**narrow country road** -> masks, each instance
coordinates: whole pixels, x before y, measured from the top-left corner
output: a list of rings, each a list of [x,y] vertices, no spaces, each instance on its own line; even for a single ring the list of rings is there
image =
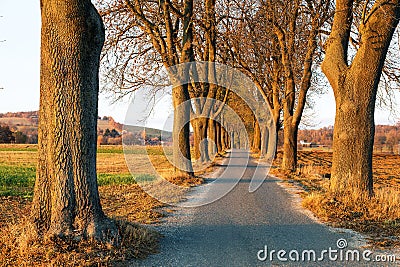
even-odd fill
[[[344,239],[350,244],[344,249],[348,249],[353,245],[354,234],[348,232],[333,230],[316,222],[297,209],[293,203],[293,196],[277,184],[278,180],[268,177],[259,189],[253,193],[249,193],[249,184],[256,165],[253,161],[247,162],[248,152],[240,150],[233,150],[228,156],[229,166],[240,168],[244,163],[245,171],[240,181],[233,190],[220,199],[210,204],[192,208],[177,208],[176,214],[168,218],[166,223],[161,224],[158,228],[164,235],[161,245],[161,252],[142,261],[134,261],[130,266],[337,266],[357,265],[356,262],[341,262],[327,261],[328,257],[326,253],[324,262],[301,261],[303,250],[315,250],[317,260],[322,250],[337,249],[337,240]],[[278,261],[276,251],[272,261],[268,258],[262,261],[258,258],[257,253],[262,260],[266,253],[262,252],[266,245],[268,249],[268,257],[271,251],[285,250],[287,253],[284,257],[288,258],[291,250],[299,251],[300,261]],[[196,188],[192,195],[194,202],[198,198],[204,198],[206,194],[212,194],[214,190],[204,191]],[[217,180],[221,186],[231,183],[233,179],[222,177]],[[291,257],[297,256],[292,252]],[[221,165],[220,169],[227,168]]]

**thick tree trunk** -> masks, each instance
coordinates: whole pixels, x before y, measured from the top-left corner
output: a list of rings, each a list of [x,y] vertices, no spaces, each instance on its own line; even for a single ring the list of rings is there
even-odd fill
[[[336,5],[336,10],[342,10],[335,13],[332,29],[326,48],[326,56],[321,66],[329,81],[334,91],[336,103],[336,109],[331,180],[331,189],[337,193],[359,190],[363,193],[373,195],[372,159],[374,132],[374,112],[377,90],[386,56],[394,31],[398,25],[400,14],[400,0],[377,0],[369,12],[359,26],[361,38],[358,50],[350,65],[348,65],[348,50],[353,14],[353,7],[354,1],[348,0],[337,0]]]
[[[292,124],[293,123],[286,123],[285,121],[284,130],[284,145],[283,154],[282,165],[282,169],[289,171],[295,171],[297,166],[297,138],[298,128],[297,126]]]
[[[196,160],[200,160],[200,162],[207,162],[210,160],[208,152],[207,130],[208,128],[208,120],[207,118],[199,117],[201,118],[192,119],[191,122],[194,132],[194,155]]]
[[[220,123],[218,122],[216,122],[216,145],[217,153],[221,153],[223,151],[222,148],[222,127]]]
[[[262,125],[261,134],[260,132],[261,138],[260,136],[261,145],[260,143],[261,147],[260,153],[263,158],[266,155],[269,148],[268,146],[270,139],[269,131],[266,125]]]
[[[216,149],[216,122],[212,119],[210,117],[208,124],[208,137],[210,141],[209,145],[208,146],[209,155],[213,157],[214,157],[217,152]]]
[[[101,208],[98,190],[96,170],[96,154],[98,103],[99,79],[98,75],[100,54],[104,40],[104,30],[102,20],[94,7],[89,0],[85,1],[69,0],[64,1],[44,0],[41,2],[42,22],[41,45],[41,70],[39,135],[37,176],[35,186],[31,214],[34,227],[37,235],[45,238],[75,236],[82,238],[92,238],[118,242],[118,234],[115,224],[106,218]]]
[[[358,82],[348,77],[343,85],[346,89],[342,91],[347,93],[342,95],[337,101],[334,134],[333,154],[331,180],[331,189],[336,192],[342,192],[346,189],[350,188],[368,192],[369,194],[373,194],[372,164],[372,160],[374,136],[374,121],[375,93],[370,93],[372,88],[363,82],[371,78],[363,77],[361,72],[357,78]],[[356,96],[352,94],[356,89],[366,93],[359,94]]]
[[[261,148],[262,141],[261,140],[261,132],[259,123],[256,121],[255,120],[254,127],[254,135],[252,145],[252,150],[255,152],[259,152]]]
[[[228,142],[227,133],[226,129],[222,126],[221,127],[221,140],[222,150],[220,151],[224,151],[228,149],[229,149]]]
[[[191,176],[195,176],[194,175],[191,159],[190,144],[189,138],[190,132],[190,107],[189,94],[187,88],[187,84],[173,87],[173,97],[174,111],[173,134],[173,156],[175,171],[177,175],[183,174],[187,174]]]
[[[190,97],[188,88],[189,66],[186,64],[183,73],[175,73],[171,75],[175,76],[173,80],[178,81],[178,84],[172,88],[172,95],[174,110],[173,135],[173,158],[176,175],[185,174],[194,176],[194,174],[191,160],[190,143],[190,116],[191,108]],[[186,63],[193,61],[194,60],[193,47],[193,28],[192,24],[193,8],[193,0],[184,0],[184,9],[183,28],[181,62]],[[172,53],[171,58],[175,58],[175,53]],[[172,48],[173,44],[169,44],[170,48]],[[176,51],[174,47],[172,50]]]

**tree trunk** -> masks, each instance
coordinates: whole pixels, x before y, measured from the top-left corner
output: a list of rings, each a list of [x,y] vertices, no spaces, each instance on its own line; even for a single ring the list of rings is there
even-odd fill
[[[216,122],[216,145],[217,153],[221,153],[223,151],[222,148],[222,127],[220,123],[218,122]]]
[[[262,142],[261,139],[261,132],[259,123],[256,121],[255,120],[254,127],[254,135],[252,145],[252,150],[255,152],[259,152],[261,147]]]
[[[269,141],[270,141],[270,137],[268,127],[267,129],[266,125],[262,125],[261,134],[260,132],[261,136],[260,140],[261,142],[261,148],[260,153],[263,158],[266,154],[267,154]]]
[[[273,118],[275,126],[275,142],[274,155],[274,159],[278,158],[277,157],[278,143],[279,132],[281,127],[280,116],[280,110],[274,110]]]
[[[398,25],[400,14],[400,0],[376,0],[369,14],[364,15],[368,18],[360,22],[359,29],[361,37],[359,48],[350,65],[348,59],[349,38],[351,31],[354,1],[348,0],[337,0],[335,9],[342,11],[335,14],[331,32],[326,48],[326,56],[321,66],[331,85],[335,95],[336,105],[336,116],[335,121],[331,181],[331,189],[337,193],[344,192],[350,190],[354,191],[358,190],[362,193],[373,194],[372,160],[374,132],[374,113],[377,90],[386,56],[394,31]]]
[[[213,157],[215,156],[216,152],[216,122],[212,119],[210,117],[208,124],[208,137],[210,141],[210,142],[208,146],[209,154],[210,155]]]
[[[372,167],[372,160],[374,136],[374,117],[375,97],[369,91],[374,88],[363,83],[371,79],[368,77],[363,77],[362,73],[358,73],[356,80],[350,77],[347,78],[343,85],[343,92],[349,92],[341,95],[340,99],[337,99],[334,135],[331,181],[331,189],[336,192],[343,192],[345,188],[361,189],[361,191],[366,191],[372,194],[373,190]],[[355,98],[352,92],[358,90],[366,93],[358,94]]]
[[[31,213],[32,222],[38,237],[44,236],[45,238],[64,237],[73,235],[80,238],[90,238],[118,242],[118,233],[115,224],[105,216],[101,208],[98,190],[96,170],[96,152],[99,80],[98,74],[100,53],[104,42],[104,28],[101,18],[90,1],[66,0],[68,1],[42,0],[41,5],[42,22],[41,43],[41,69],[39,137],[38,152],[38,167]]]
[[[210,160],[208,152],[207,132],[208,126],[208,120],[207,118],[199,117],[201,118],[192,119],[191,122],[194,132],[194,155],[196,160],[200,160],[200,162],[207,162]]]
[[[235,141],[235,133],[232,129],[232,131],[229,136],[230,142],[230,146],[233,150],[234,149],[236,148]]]
[[[237,140],[237,144],[236,148],[241,149],[241,132],[239,131],[237,131],[235,135]]]
[[[194,176],[194,174],[191,160],[190,143],[190,116],[191,108],[190,97],[188,87],[189,67],[187,63],[182,73],[180,69],[172,68],[172,71],[176,69],[179,73],[172,74],[174,80],[180,82],[172,88],[172,96],[174,109],[173,136],[173,158],[176,175],[185,174]],[[190,62],[194,60],[193,47],[193,28],[192,24],[193,8],[193,0],[184,0],[184,11],[182,44],[181,63],[186,63]],[[175,58],[175,53],[172,53],[171,58]],[[172,48],[172,44],[168,45]],[[176,51],[174,47],[172,50]]]
[[[226,144],[225,142],[226,145],[225,145],[228,149],[232,149],[232,139],[228,131],[225,131],[225,140]]]
[[[228,144],[227,132],[225,128],[226,127],[221,126],[221,140],[222,150],[220,151],[224,151],[228,149],[229,149]]]
[[[191,161],[190,142],[189,138],[190,134],[190,106],[189,95],[188,91],[187,84],[174,86],[173,91],[174,116],[173,129],[173,156],[175,171],[177,175],[183,174],[187,174],[191,176],[195,176],[194,175],[193,169]]]
[[[291,171],[295,171],[297,166],[297,138],[298,128],[297,126],[292,124],[293,123],[286,123],[285,121],[284,130],[284,146],[282,164],[282,168],[285,170]]]

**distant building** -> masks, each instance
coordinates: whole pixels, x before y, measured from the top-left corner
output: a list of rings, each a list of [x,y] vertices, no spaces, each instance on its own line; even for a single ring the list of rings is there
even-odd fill
[[[300,145],[303,147],[319,147],[319,145],[313,142],[307,142],[307,140],[300,140]]]

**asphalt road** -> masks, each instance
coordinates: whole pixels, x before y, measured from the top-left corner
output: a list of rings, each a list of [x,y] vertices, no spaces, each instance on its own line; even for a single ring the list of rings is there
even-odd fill
[[[247,162],[248,152],[235,150],[230,153],[229,165],[238,168],[238,172],[245,167],[245,171],[240,181],[233,190],[220,199],[210,204],[192,208],[177,208],[174,216],[169,217],[165,223],[157,227],[164,235],[161,245],[161,252],[145,260],[132,262],[130,266],[345,266],[366,265],[365,263],[340,261],[340,250],[345,256],[347,250],[357,248],[357,237],[354,233],[333,229],[316,222],[298,209],[294,203],[292,195],[279,185],[277,179],[268,177],[257,191],[249,194],[249,184],[254,172],[255,162]],[[218,188],[231,184],[234,180],[231,173],[226,177],[219,178],[213,189],[196,189],[191,195],[191,201],[204,198],[211,194],[218,192]],[[323,250],[332,249],[332,259],[337,255],[338,259],[330,262],[328,251],[324,255],[324,261],[318,261]],[[338,239],[345,239],[349,245],[345,248],[338,250],[337,243]],[[315,250],[316,254],[316,261],[311,257],[308,261],[308,252],[305,252],[303,261],[303,251]],[[277,254],[278,250],[285,250],[286,254],[281,256],[288,261],[279,261]],[[291,250],[296,250],[299,255],[299,261],[295,260],[297,254]],[[221,165],[219,173],[223,171],[226,165]],[[270,260],[271,250],[275,250]],[[364,251],[360,247],[360,255]],[[268,246],[265,254],[265,246]]]

